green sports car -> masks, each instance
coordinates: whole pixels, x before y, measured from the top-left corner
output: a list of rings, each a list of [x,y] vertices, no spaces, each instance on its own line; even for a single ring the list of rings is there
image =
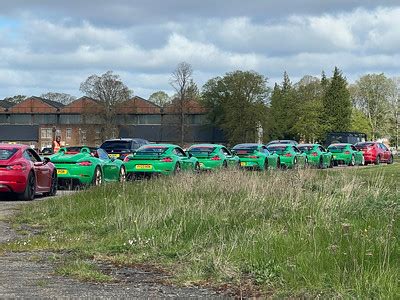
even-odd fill
[[[232,152],[238,156],[240,160],[240,165],[242,168],[249,169],[267,170],[269,168],[275,169],[280,167],[280,159],[278,155],[271,153],[267,150],[266,146],[262,144],[252,143],[247,143],[245,144],[240,144],[236,145],[232,148]]]
[[[216,144],[197,144],[191,146],[187,151],[188,154],[192,156],[197,158],[199,162],[201,170],[209,170],[219,168],[238,167],[240,163],[239,157],[231,153],[225,146]]]
[[[272,153],[279,155],[281,167],[285,168],[304,167],[308,165],[308,161],[306,153],[302,153],[297,147],[292,144],[273,144],[267,147],[267,149]]]
[[[338,143],[336,144],[332,144],[328,147],[328,151],[332,152],[333,157],[334,165],[343,164],[350,166],[360,165],[364,165],[365,163],[364,157],[362,151],[358,151],[354,145],[346,143]]]
[[[110,159],[107,153],[103,149],[83,146],[79,146],[75,147],[66,147],[62,148],[55,154],[49,157],[52,163],[56,166],[59,185],[66,185],[81,184],[88,185],[92,184],[97,186],[102,184],[103,182],[118,181],[122,182],[126,180],[126,172],[125,167],[122,161],[115,159]]]
[[[306,153],[309,165],[311,165],[317,167],[321,169],[331,167],[333,166],[332,153],[328,152],[324,147],[319,144],[300,144],[296,146],[300,151]]]
[[[130,177],[154,174],[161,174],[166,175],[178,173],[182,170],[191,170],[197,172],[200,170],[200,164],[197,158],[185,153],[179,146],[171,144],[148,144],[139,148],[132,154],[127,156],[124,160],[127,172]]]

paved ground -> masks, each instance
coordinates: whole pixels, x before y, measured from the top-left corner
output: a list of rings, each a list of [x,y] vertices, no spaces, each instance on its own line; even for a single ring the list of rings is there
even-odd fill
[[[6,253],[0,255],[0,298],[13,298],[17,297],[30,298],[88,297],[105,298],[131,298],[136,297],[145,298],[154,297],[161,298],[170,297],[197,298],[204,297],[211,298],[222,297],[214,291],[195,287],[176,287],[163,283],[167,279],[166,275],[145,270],[128,268],[119,269],[112,266],[101,266],[116,279],[118,283],[99,284],[83,282],[68,278],[61,277],[54,274],[54,266],[48,258],[52,253]],[[16,201],[11,197],[5,200],[0,200],[0,244],[18,238],[16,234],[5,220],[17,211],[21,205],[30,205],[26,202]],[[46,201],[43,197],[34,201]],[[59,192],[60,195],[71,192]]]

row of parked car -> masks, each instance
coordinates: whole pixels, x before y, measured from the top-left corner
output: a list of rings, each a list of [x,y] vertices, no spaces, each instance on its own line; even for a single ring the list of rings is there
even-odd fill
[[[21,200],[32,200],[39,193],[50,196],[56,194],[58,186],[93,185],[98,186],[105,182],[118,181],[122,182],[132,178],[155,174],[169,175],[185,170],[196,172],[221,168],[239,168],[265,171],[269,169],[290,168],[298,168],[310,166],[321,168],[329,168],[339,164],[343,164],[351,166],[385,162],[389,164],[393,162],[393,156],[384,144],[372,142],[359,143],[355,145],[339,143],[333,144],[326,149],[320,144],[298,144],[294,141],[274,141],[267,144],[247,143],[239,144],[230,149],[223,145],[211,144],[195,144],[185,150],[174,144],[154,144],[142,139],[115,139],[106,141],[99,147],[74,146],[61,148],[57,153],[51,154],[42,153],[41,157],[29,146],[0,144],[0,192],[7,192],[16,193]]]

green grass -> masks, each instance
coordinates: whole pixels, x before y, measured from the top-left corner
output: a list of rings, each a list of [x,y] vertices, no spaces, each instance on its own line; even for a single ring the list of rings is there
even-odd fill
[[[187,175],[130,183],[123,186],[111,185],[78,193],[71,196],[38,202],[24,208],[15,222],[41,227],[43,232],[26,240],[3,246],[7,250],[70,250],[87,257],[97,257],[125,264],[146,263],[163,267],[171,271],[179,283],[211,281],[215,285],[228,283],[240,286],[250,281],[254,287],[267,295],[298,297],[325,297],[396,298],[400,293],[400,245],[400,194],[398,183],[400,176],[400,165],[370,167],[361,169],[278,171],[266,173],[232,171],[197,175]],[[70,275],[75,273],[66,268],[62,274]],[[71,269],[86,269],[81,266],[75,266]],[[86,272],[90,278],[97,276]]]

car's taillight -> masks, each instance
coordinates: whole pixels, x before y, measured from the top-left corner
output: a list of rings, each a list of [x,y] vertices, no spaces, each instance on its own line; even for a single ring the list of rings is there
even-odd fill
[[[130,158],[131,157],[127,156],[122,160],[125,162],[129,162],[130,160]]]
[[[90,166],[93,164],[89,161],[85,161],[77,163],[77,165],[82,166]]]
[[[216,155],[217,156],[213,156],[211,159],[211,160],[216,161],[221,160],[221,158],[220,157]]]
[[[166,157],[160,160],[163,162],[173,162],[173,159],[170,157]]]
[[[293,155],[290,153],[286,153],[285,156],[287,157],[291,157]]]
[[[316,152],[312,152],[311,155],[316,157],[317,155],[318,157],[318,153]]]
[[[254,159],[258,159],[259,157],[260,156],[251,155],[253,156],[248,156],[248,158]]]
[[[7,170],[22,171],[26,169],[26,166],[22,164],[17,164],[15,165],[11,165],[6,167]]]
[[[346,151],[343,153],[347,154],[350,154],[350,151]]]

